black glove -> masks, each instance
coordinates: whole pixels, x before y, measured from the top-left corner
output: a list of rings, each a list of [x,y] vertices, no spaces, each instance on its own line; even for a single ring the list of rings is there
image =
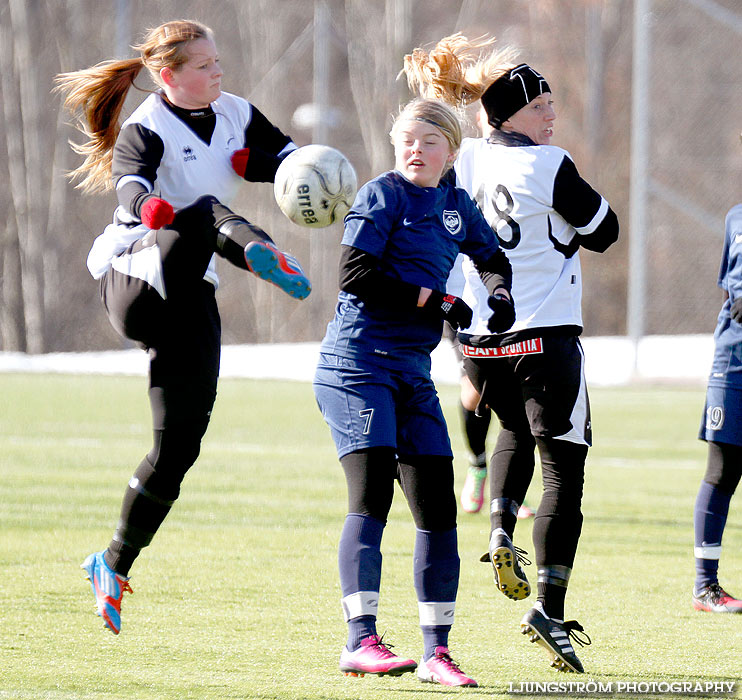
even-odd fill
[[[742,324],[742,297],[738,297],[730,306],[730,316],[732,320],[739,324]]]
[[[502,294],[496,293],[488,298],[488,304],[493,312],[488,322],[488,329],[494,333],[502,333],[510,329],[515,321],[516,316],[513,300]]]
[[[472,324],[473,313],[471,309],[461,298],[448,294],[444,294],[436,290],[432,290],[430,295],[422,308],[425,310],[435,312],[450,324],[455,330],[468,328]]]

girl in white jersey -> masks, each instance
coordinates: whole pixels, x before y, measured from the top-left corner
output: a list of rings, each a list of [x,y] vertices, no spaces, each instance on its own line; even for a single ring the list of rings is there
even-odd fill
[[[534,448],[538,446],[543,472],[543,496],[534,521],[533,538],[538,570],[538,601],[521,622],[522,632],[546,648],[553,666],[564,671],[583,672],[569,638],[583,629],[574,621],[564,623],[564,602],[582,525],[581,505],[585,460],[591,440],[590,416],[579,336],[582,330],[579,247],[602,252],[618,237],[618,220],[605,199],[580,177],[568,152],[551,144],[555,115],[550,87],[544,77],[525,63],[517,64],[513,49],[494,50],[487,37],[473,42],[459,34],[444,38],[429,52],[419,48],[405,58],[405,71],[412,91],[462,107],[479,100],[483,138],[465,139],[455,165],[456,181],[477,201],[512,264],[516,322],[507,333],[494,335],[487,329],[488,303],[474,303],[474,323],[460,335],[466,370],[484,405],[497,413],[501,427],[491,465],[491,531],[489,550],[482,560],[491,561],[499,590],[512,599],[527,598],[531,588],[519,565],[520,551],[511,544],[518,513],[534,471]],[[473,297],[479,283],[467,274]]]
[[[80,185],[86,192],[115,188],[119,204],[112,222],[95,241],[88,258],[89,272],[100,281],[101,297],[114,329],[150,351],[150,395],[155,443],[131,477],[124,496],[119,522],[108,548],[90,555],[83,563],[95,595],[98,615],[115,635],[120,631],[120,605],[124,591],[131,591],[127,574],[138,553],[149,544],[178,496],[184,475],[196,460],[214,403],[219,368],[221,327],[214,293],[218,284],[214,254],[274,284],[293,297],[303,299],[310,293],[310,283],[295,260],[277,249],[267,234],[228,209],[242,180],[273,181],[278,164],[296,145],[246,100],[221,91],[222,70],[211,30],[195,21],[171,21],[149,31],[132,59],[103,62],[91,68],[57,76],[58,90],[64,94],[66,108],[80,115],[81,128],[90,141],[74,148],[87,159],[72,175],[82,177]],[[158,87],[120,127],[118,117],[129,89],[145,67]]]

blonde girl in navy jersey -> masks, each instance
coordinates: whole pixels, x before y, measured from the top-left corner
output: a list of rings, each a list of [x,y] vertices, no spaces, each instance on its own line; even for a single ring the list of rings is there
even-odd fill
[[[170,21],[148,31],[135,58],[102,62],[91,68],[57,75],[57,90],[63,94],[65,107],[77,115],[88,142],[73,148],[86,159],[72,175],[82,179],[79,186],[88,193],[114,188],[119,202],[111,223],[95,241],[88,257],[88,269],[100,283],[102,301],[114,329],[150,351],[150,397],[154,434],[153,446],[136,469],[126,488],[119,521],[108,548],[88,556],[84,563],[96,599],[97,611],[110,631],[119,634],[122,593],[130,590],[128,571],[141,550],[150,543],[179,494],[181,482],[198,455],[215,400],[220,357],[221,329],[215,294],[218,283],[215,254],[273,284],[297,299],[305,298],[312,288],[296,260],[278,250],[267,233],[228,209],[242,181],[273,181],[279,162],[297,146],[245,99],[221,91],[222,69],[211,29],[195,21]],[[130,86],[145,67],[157,87],[121,126],[118,117]]]
[[[323,341],[314,383],[316,399],[333,437],[348,486],[348,509],[338,550],[343,612],[348,625],[348,638],[340,657],[340,669],[347,674],[398,675],[415,670],[422,681],[455,686],[476,686],[451,658],[447,642],[453,620],[459,573],[452,455],[447,429],[430,373],[430,354],[440,341],[444,319],[456,327],[468,327],[472,311],[460,298],[445,294],[445,283],[458,253],[464,250],[477,264],[498,310],[491,325],[505,331],[515,316],[509,293],[510,268],[491,230],[467,193],[440,179],[453,163],[462,135],[455,113],[440,102],[419,99],[406,106],[391,130],[396,167],[363,185],[346,219],[341,253],[340,290],[336,312]],[[377,635],[376,618],[380,610],[381,542],[397,479],[401,485],[416,524],[413,575],[424,648],[421,663],[394,655]]]
[[[474,324],[459,334],[466,372],[481,397],[481,404],[494,410],[501,424],[491,463],[490,499],[491,533],[486,560],[491,562],[498,587],[510,599],[522,599],[530,595],[530,586],[519,564],[522,553],[512,543],[517,515],[534,472],[534,449],[538,447],[542,468],[543,492],[532,530],[538,573],[538,601],[521,621],[521,631],[546,648],[553,667],[579,673],[583,670],[569,637],[589,641],[576,621],[564,621],[565,598],[581,532],[584,467],[592,432],[580,336],[582,331],[580,247],[603,253],[618,237],[618,219],[606,200],[580,176],[569,152],[551,144],[556,115],[550,87],[545,77],[528,65],[516,61],[516,52],[508,46],[497,50],[488,36],[472,42],[459,33],[440,40],[432,50],[416,49],[405,58],[404,68],[412,91],[461,107],[478,102],[481,138],[465,138],[455,165],[456,182],[478,203],[512,265],[516,321],[506,333],[492,333],[486,322],[490,312],[486,295],[474,305]],[[475,274],[466,275],[474,296],[479,283]]]

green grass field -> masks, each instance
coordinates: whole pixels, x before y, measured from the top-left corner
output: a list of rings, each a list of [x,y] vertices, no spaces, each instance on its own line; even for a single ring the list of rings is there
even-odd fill
[[[481,688],[456,690],[422,684],[411,674],[398,678],[348,678],[336,670],[344,635],[335,551],[345,512],[345,481],[308,384],[224,379],[199,461],[186,479],[179,502],[132,572],[133,595],[124,598],[122,634],[114,638],[94,614],[93,597],[79,565],[87,554],[106,545],[115,526],[126,481],[149,447],[149,413],[144,378],[0,374],[0,699],[216,699],[409,700],[447,695],[502,699],[522,682],[571,681],[621,682],[738,681],[742,676],[742,616],[715,616],[694,612],[689,604],[693,573],[692,511],[706,452],[695,436],[703,400],[703,388],[596,388],[591,391],[596,445],[588,457],[583,534],[567,602],[567,616],[582,621],[594,644],[577,651],[587,671],[584,676],[562,675],[549,668],[545,653],[519,633],[519,620],[532,601],[511,602],[495,590],[489,565],[478,563],[489,533],[487,514],[458,516],[462,574],[451,646],[454,656]],[[383,541],[384,569],[378,626],[399,653],[417,658],[422,652],[410,561],[415,529],[399,491]],[[742,597],[742,496],[732,503],[721,570],[722,583]],[[457,492],[463,482],[466,460],[457,412],[455,387],[441,388],[457,458]],[[532,552],[530,521],[519,524],[515,543]],[[538,471],[529,499],[537,504],[540,481]],[[535,583],[535,566],[525,570]]]

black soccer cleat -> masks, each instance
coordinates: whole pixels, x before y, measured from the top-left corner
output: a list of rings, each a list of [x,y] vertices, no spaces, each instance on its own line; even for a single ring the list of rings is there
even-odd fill
[[[526,558],[527,552],[513,545],[509,537],[502,531],[493,531],[490,539],[489,550],[479,560],[485,562],[490,561],[493,567],[495,583],[498,588],[504,595],[513,600],[522,600],[529,596],[531,589],[525,574],[520,567],[521,562],[525,565],[532,563]]]
[[[521,634],[528,635],[531,642],[536,642],[546,650],[551,662],[551,666],[562,672],[584,673],[583,667],[576,655],[570,639],[574,639],[580,646],[591,645],[591,640],[579,623],[575,621],[558,622],[547,617],[537,608],[532,608],[524,617],[521,622]]]

